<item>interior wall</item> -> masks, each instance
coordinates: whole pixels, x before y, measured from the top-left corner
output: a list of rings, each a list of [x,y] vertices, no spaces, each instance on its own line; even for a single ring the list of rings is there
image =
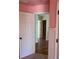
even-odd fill
[[[56,42],[56,24],[57,12],[57,1],[59,0],[50,0],[50,5],[49,12],[50,16],[48,17],[50,17],[49,26],[49,51],[48,56],[49,54],[48,59],[56,59],[56,44],[55,46]]]
[[[50,0],[50,6],[49,10],[50,16],[50,25],[49,23],[51,29],[52,28],[56,28],[56,19],[57,15],[56,17],[57,13],[56,15],[57,9],[57,1],[59,0]]]
[[[29,4],[20,3],[19,6],[19,10],[25,12],[35,13],[36,12],[48,12],[48,4],[38,4],[32,5],[28,3]],[[37,3],[37,2],[36,1],[36,3]]]
[[[33,53],[35,53],[35,23],[33,22],[35,22],[34,18],[34,14],[30,13],[20,12],[19,15],[20,13],[19,18],[20,16],[19,20],[20,18],[19,23],[20,23],[19,26],[20,26],[19,29],[19,36],[23,38],[20,40],[20,58],[27,56]]]
[[[55,46],[56,40],[55,42],[56,38],[55,36],[56,32],[56,14],[57,4],[57,0],[50,0],[50,7],[49,9],[47,4],[47,6],[45,5],[41,6],[43,5],[39,6],[41,5],[34,6],[30,5],[29,6],[25,5],[21,4],[23,5],[20,5],[20,11],[28,12],[33,12],[31,13],[38,12],[48,12],[48,8],[49,10],[49,14],[50,14],[49,18],[50,16],[50,20],[49,23],[50,21],[49,26],[49,35],[48,33],[49,37],[48,35],[49,42],[49,46],[48,59],[55,59]],[[30,7],[30,8],[29,9],[29,7]],[[42,8],[41,9],[41,7],[42,7]],[[28,11],[27,10],[28,8]],[[32,31],[31,30],[31,32],[32,32]]]

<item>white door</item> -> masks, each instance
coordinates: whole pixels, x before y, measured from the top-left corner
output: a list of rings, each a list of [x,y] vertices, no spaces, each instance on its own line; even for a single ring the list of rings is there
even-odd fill
[[[35,25],[34,14],[30,13],[22,12],[20,12],[19,18],[20,16],[19,21],[19,37],[21,37],[20,40],[20,58],[22,58],[35,53]]]
[[[25,13],[20,12],[19,17],[19,34],[20,46],[20,57],[22,57],[23,53],[23,44],[24,42],[22,41],[26,39],[24,39],[25,33]]]

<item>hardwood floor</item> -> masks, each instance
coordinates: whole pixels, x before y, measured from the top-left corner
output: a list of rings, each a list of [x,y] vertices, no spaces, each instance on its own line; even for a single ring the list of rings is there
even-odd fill
[[[20,59],[48,59],[48,55],[38,54],[33,54],[26,57]]]
[[[37,43],[36,44],[36,53],[47,55],[48,55],[48,41],[45,40]]]

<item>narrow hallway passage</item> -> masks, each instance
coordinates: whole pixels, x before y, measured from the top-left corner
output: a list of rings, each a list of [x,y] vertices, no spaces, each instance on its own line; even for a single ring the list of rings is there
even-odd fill
[[[48,55],[48,41],[42,41],[42,44],[41,42],[37,43],[36,44],[36,53],[47,55]]]
[[[19,41],[21,41],[20,45],[21,43],[20,48],[20,59],[56,59],[55,56],[56,58],[55,54],[56,54],[55,48],[56,50],[55,43],[55,39],[56,27],[55,23],[56,25],[56,13],[57,9],[56,11],[57,7],[56,9],[57,0],[29,0],[26,2],[27,1],[23,1],[21,0],[20,3],[20,9],[19,7],[21,15],[20,20],[22,20],[21,29],[23,29],[23,30],[19,31],[23,33],[20,33],[20,37],[22,37],[22,40]],[[49,16],[48,18],[47,15],[44,14],[48,14]],[[36,16],[37,14],[37,18]],[[50,7],[52,8],[49,8]]]
[[[35,50],[35,52],[41,54],[48,55],[48,40],[49,42],[48,37],[48,25],[49,27],[48,22],[49,18],[49,14],[45,14],[47,13],[43,14],[39,14],[37,16],[39,17],[36,17],[36,42],[35,47],[36,45]]]
[[[26,57],[22,58],[23,59],[48,59],[48,56],[47,55],[39,54],[33,54],[31,55],[30,55]]]

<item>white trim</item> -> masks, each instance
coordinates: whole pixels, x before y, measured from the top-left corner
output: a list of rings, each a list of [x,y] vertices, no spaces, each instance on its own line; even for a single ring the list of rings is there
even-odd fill
[[[35,13],[31,13],[33,14],[49,14],[49,12],[33,12]],[[19,13],[29,13],[31,12],[24,12],[20,11]]]
[[[55,59],[55,38],[56,28],[49,28],[49,34],[48,41],[49,39],[48,50],[48,59]]]
[[[34,12],[34,14],[48,14],[48,12]]]

